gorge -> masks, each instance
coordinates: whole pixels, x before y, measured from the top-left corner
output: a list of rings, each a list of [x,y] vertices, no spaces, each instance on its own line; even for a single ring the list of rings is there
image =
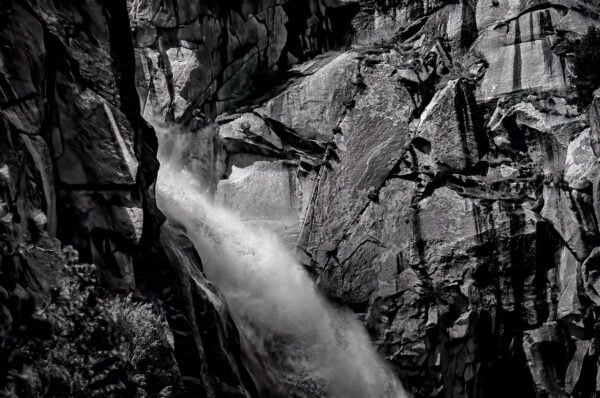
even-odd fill
[[[0,397],[478,397],[595,397],[600,391],[599,181],[600,131],[600,4],[595,0],[104,0],[0,0]]]

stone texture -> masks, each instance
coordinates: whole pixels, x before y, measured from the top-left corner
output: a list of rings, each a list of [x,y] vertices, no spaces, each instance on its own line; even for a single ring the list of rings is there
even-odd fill
[[[246,222],[276,232],[278,236],[288,241],[292,248],[296,243],[298,238],[301,213],[303,206],[302,200],[306,201],[302,194],[303,185],[296,174],[296,169],[282,162],[266,162],[260,161],[242,169],[234,167],[229,177],[225,180],[220,181],[215,197],[218,202],[229,208],[239,211]]]
[[[158,165],[155,133],[142,118],[135,83],[135,54],[130,35],[128,11],[124,2],[100,2],[66,3],[50,1],[4,1],[0,14],[2,34],[0,38],[0,249],[1,340],[3,344],[15,338],[44,339],[44,324],[25,325],[21,323],[35,311],[44,311],[57,296],[59,269],[65,261],[57,236],[66,244],[73,244],[79,251],[82,261],[95,262],[106,297],[117,297],[131,293],[137,300],[152,303],[168,322],[159,331],[161,341],[170,341],[164,360],[174,357],[184,379],[186,394],[201,396],[252,396],[256,387],[241,361],[239,334],[216,289],[203,277],[201,262],[186,237],[171,227],[161,226],[165,219],[155,206],[153,191]],[[176,26],[173,3],[135,2],[137,17],[162,29]],[[148,347],[147,353],[138,353],[138,357],[152,357],[155,347]],[[150,43],[151,29],[141,36]],[[2,369],[2,383],[8,378]]]
[[[358,1],[332,1],[326,0],[294,1],[290,0],[274,1],[244,2],[234,6],[221,6],[216,3],[196,1],[182,3],[143,1],[127,1],[130,16],[136,35],[136,63],[140,80],[142,109],[146,109],[147,114],[187,121],[201,113],[211,116],[216,116],[247,97],[256,96],[256,92],[264,89],[261,84],[282,74],[289,65],[346,42],[352,16],[358,7]]]
[[[594,397],[598,391],[598,261],[600,202],[598,92],[588,110],[573,107],[570,45],[591,25],[598,25],[598,5],[588,1],[409,1],[273,0],[228,2],[139,0],[111,3],[87,1],[77,5],[45,0],[6,3],[0,14],[0,236],[2,279],[0,297],[31,297],[41,306],[49,300],[59,243],[51,235],[77,246],[84,260],[97,263],[108,293],[132,291],[158,300],[175,338],[173,351],[191,392],[198,396],[255,396],[260,377],[260,363],[246,369],[236,329],[219,294],[201,272],[201,263],[182,230],[167,224],[154,204],[153,187],[157,167],[155,134],[140,116],[153,123],[176,122],[167,133],[190,144],[186,155],[208,190],[226,205],[246,212],[249,221],[278,231],[292,245],[297,244],[303,260],[324,294],[359,313],[377,346],[415,397]]]
[[[318,65],[319,69],[297,83],[255,111],[263,117],[272,119],[289,127],[307,137],[332,137],[334,128],[338,126],[346,113],[344,102],[351,100],[356,89],[353,79],[358,68],[357,54],[352,52],[332,56],[323,63]],[[339,83],[333,86],[331,82]]]
[[[446,87],[436,93],[421,115],[417,131],[417,137],[424,140],[428,143],[426,151],[443,167],[447,167],[456,170],[463,170],[472,168],[488,153],[489,143],[476,109],[475,100],[471,90],[467,87],[465,81],[457,80],[448,83]]]
[[[216,196],[232,207],[267,220],[264,225],[301,231],[297,247],[306,266],[326,295],[360,313],[381,353],[394,365],[405,385],[416,397],[593,396],[596,386],[596,314],[595,249],[598,244],[598,178],[596,174],[597,100],[587,112],[572,106],[570,64],[562,49],[586,30],[585,24],[597,24],[597,11],[591,3],[579,1],[518,2],[498,1],[425,2],[385,1],[362,2],[353,20],[354,33],[352,50],[327,54],[291,68],[287,83],[273,87],[248,106],[220,108],[232,111],[218,117],[220,144],[228,156]],[[318,142],[317,146],[291,144],[290,138]]]
[[[564,57],[555,53],[552,47],[556,44],[560,37],[570,33],[578,34],[590,24],[598,24],[594,18],[585,19],[590,6],[584,2],[575,1],[561,2],[546,1],[535,3],[520,1],[515,2],[502,0],[493,4],[477,2],[477,26],[479,30],[479,37],[474,45],[475,50],[482,52],[491,65],[478,91],[478,98],[486,99],[521,90],[532,90],[551,91],[566,94],[568,82],[568,72]]]

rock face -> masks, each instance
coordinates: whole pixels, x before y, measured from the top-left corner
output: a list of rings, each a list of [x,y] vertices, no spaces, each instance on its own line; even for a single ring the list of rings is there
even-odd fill
[[[246,1],[234,6],[217,2],[196,0],[183,2],[172,1],[130,0],[128,6],[136,43],[136,63],[138,70],[140,97],[144,116],[158,116],[187,122],[200,112],[214,117],[246,97],[257,94],[268,80],[299,60],[304,60],[324,50],[335,48],[347,42],[345,36],[350,30],[350,20],[358,8],[358,0],[286,0]]]
[[[200,260],[186,237],[174,227],[162,225],[165,220],[154,203],[153,187],[158,167],[154,130],[142,119],[135,84],[135,58],[126,3],[89,1],[80,4],[49,1],[7,1],[2,4],[0,46],[0,301],[2,311],[0,337],[3,346],[0,382],[2,394],[29,396],[20,390],[10,393],[7,381],[24,370],[29,365],[25,354],[8,354],[3,350],[23,338],[48,338],[35,319],[23,323],[36,309],[47,309],[60,294],[59,267],[64,261],[56,236],[77,248],[83,261],[96,263],[107,297],[131,292],[139,302],[152,302],[169,324],[160,334],[161,341],[171,341],[165,361],[174,356],[176,362],[171,365],[173,378],[151,394],[165,396],[178,391],[195,396],[254,396],[254,384],[241,361],[239,336],[225,305],[213,286],[203,276]],[[50,384],[41,381],[38,390],[60,395]],[[168,23],[168,14],[151,12],[164,23]],[[26,380],[33,383],[37,376],[31,372]],[[86,305],[91,312],[95,304],[91,302]]]
[[[247,73],[256,77],[272,69],[268,61],[255,69],[251,61],[236,77],[244,81],[226,102],[217,94],[216,123],[204,128],[200,136],[212,138],[208,154],[220,153],[216,162],[199,155],[206,168],[220,170],[205,177],[216,198],[231,207],[248,211],[248,218],[283,232],[290,245],[296,244],[303,261],[327,296],[359,312],[379,349],[394,366],[406,386],[417,397],[593,397],[597,392],[597,342],[598,292],[596,268],[598,244],[598,102],[598,95],[589,110],[574,107],[571,54],[579,36],[599,21],[597,4],[585,1],[374,1],[362,1],[352,10],[352,49],[331,52],[290,68],[286,84],[276,84],[249,101]],[[189,77],[186,84],[204,88],[206,72],[200,79]],[[139,89],[142,94],[152,79],[145,68]],[[193,52],[191,66],[210,60]],[[159,106],[150,115],[167,118]],[[277,65],[282,71],[294,62]],[[194,104],[200,113],[213,114]]]
[[[64,262],[58,239],[77,248],[83,261],[96,263],[106,297],[130,293],[140,302],[151,302],[169,326],[160,335],[175,362],[172,384],[161,386],[161,397],[183,388],[187,396],[254,397],[271,390],[260,382],[260,363],[246,368],[239,335],[222,299],[202,273],[201,262],[182,229],[166,222],[154,204],[157,140],[149,123],[171,122],[173,137],[190,143],[187,153],[206,187],[221,203],[244,212],[250,222],[276,230],[299,254],[325,295],[359,313],[377,346],[415,397],[595,397],[598,392],[600,209],[598,162],[600,135],[600,91],[586,110],[574,106],[571,52],[588,26],[600,23],[598,3],[578,0],[535,1],[273,0],[235,2],[151,0],[70,3],[42,0],[4,2],[0,14],[0,336],[5,341],[39,323],[24,316],[55,301],[59,263]],[[14,364],[12,358],[0,360],[1,373]]]
[[[555,50],[560,43],[570,37],[585,32],[590,25],[598,26],[598,21],[595,17],[597,9],[587,2],[554,2],[498,1],[496,5],[490,6],[484,2],[478,2],[476,23],[481,34],[474,45],[475,51],[481,51],[490,64],[490,68],[478,91],[478,98],[488,99],[521,90],[530,89],[545,91],[551,91],[565,95],[569,71],[564,53]]]

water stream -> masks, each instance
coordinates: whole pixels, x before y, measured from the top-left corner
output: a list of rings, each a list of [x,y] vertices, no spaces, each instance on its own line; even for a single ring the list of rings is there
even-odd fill
[[[190,143],[181,135],[157,128],[162,149],[159,154],[161,164],[157,186],[157,200],[160,208],[169,219],[183,225],[201,256],[208,278],[216,284],[224,295],[240,329],[243,340],[257,360],[278,384],[279,393],[263,393],[264,396],[354,398],[402,398],[406,395],[399,381],[375,351],[363,326],[352,312],[332,306],[324,299],[311,279],[283,242],[273,232],[243,223],[241,215],[214,203],[199,179],[184,164],[182,153]]]

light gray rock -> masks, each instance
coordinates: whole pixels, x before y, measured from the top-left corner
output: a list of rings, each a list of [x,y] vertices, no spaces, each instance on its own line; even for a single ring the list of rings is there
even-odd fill
[[[263,162],[259,161],[245,168],[234,167],[228,178],[220,181],[214,198],[226,207],[240,212],[247,223],[273,231],[293,247],[297,241],[300,227],[302,205],[303,197],[302,187],[295,168],[289,166],[282,162]]]
[[[331,169],[323,169],[319,177],[317,191],[304,231],[303,244],[312,252],[317,263],[325,264],[348,229],[374,199],[392,170],[403,154],[411,139],[408,124],[414,108],[410,95],[406,89],[390,77],[390,71],[385,64],[372,69],[363,71],[365,90],[356,94],[354,108],[349,109],[339,126],[342,132],[338,146],[337,155],[341,161],[332,163]]]
[[[460,171],[474,167],[488,151],[489,145],[488,138],[479,119],[477,108],[471,89],[461,80],[450,81],[444,89],[438,91],[422,113],[417,130],[417,136],[430,143],[431,156],[439,163],[451,169]]]
[[[600,277],[598,260],[600,256],[600,248],[595,248],[586,259],[583,263],[581,269],[582,276],[585,292],[588,298],[598,305],[600,302]]]
[[[521,1],[514,2],[505,0],[499,0],[492,4],[485,2],[477,2],[477,26],[479,30],[479,36],[473,48],[483,54],[490,66],[477,93],[478,99],[485,100],[522,90],[551,91],[566,94],[568,82],[567,60],[553,52],[552,47],[558,39],[557,32],[568,32],[577,36],[587,29],[587,26],[597,24],[596,20],[585,16],[588,5],[579,1],[544,1],[535,5]]]
[[[566,155],[564,179],[568,183],[570,187],[577,189],[586,189],[596,177],[596,173],[598,169],[598,160],[594,154],[591,143],[590,130],[586,129],[580,134],[569,144]]]
[[[306,137],[311,138],[319,137],[329,138],[333,136],[333,129],[339,125],[347,111],[344,103],[353,99],[354,94],[357,90],[353,78],[358,68],[357,53],[349,52],[336,55],[332,55],[317,71],[302,79],[295,85],[269,101],[256,111],[264,118],[269,118],[277,121],[291,128]]]
[[[588,111],[590,127],[590,144],[592,148],[593,152],[596,157],[600,157],[600,92],[598,90],[594,92],[593,99]]]
[[[129,0],[127,5],[129,10],[130,18],[135,21],[137,20],[150,23],[155,26],[162,28],[173,28],[177,26],[177,18],[172,0],[163,1],[143,0]]]
[[[582,326],[575,324],[582,318],[581,310],[582,306],[579,299],[577,281],[580,263],[572,254],[569,249],[565,247],[561,252],[560,259],[560,263],[557,274],[558,293],[559,295],[558,301],[557,316],[559,320],[571,321],[576,326]]]
[[[293,242],[299,230],[299,250],[321,289],[331,298],[350,307],[362,316],[379,351],[391,362],[415,397],[483,397],[508,396],[589,397],[597,384],[597,313],[595,271],[600,182],[596,172],[600,126],[597,98],[589,111],[577,109],[571,101],[570,45],[598,20],[596,4],[579,0],[521,1],[504,0],[447,2],[437,1],[320,1],[294,2],[264,0],[217,7],[197,0],[178,4],[178,24],[168,35],[156,25],[157,37],[141,18],[136,28],[138,87],[146,116],[192,123],[180,129],[195,133],[198,124],[226,111],[208,133],[189,134],[189,160],[224,204],[249,214],[248,221],[272,228]],[[329,32],[346,26],[345,11],[352,19],[353,41],[338,42]],[[351,50],[326,54],[290,68],[290,64],[305,61],[326,48],[353,43]],[[286,81],[279,86],[272,77],[287,70]]]
[[[357,8],[357,1],[309,1],[290,6],[291,1],[247,1],[235,6],[221,6],[200,1],[174,2],[161,2],[154,0],[128,0],[127,5],[136,36],[138,77],[141,97],[148,116],[169,117],[186,123],[197,109],[206,114],[213,117],[233,107],[245,98],[254,96],[256,91],[264,91],[264,87],[255,84],[254,80],[266,81],[269,77],[277,78],[281,66],[287,68],[289,59],[307,59],[329,47],[331,42],[344,39],[349,34],[352,11],[342,11]],[[330,32],[333,27],[345,27],[346,32]],[[290,11],[298,21],[290,24]],[[162,83],[159,88],[153,87],[155,82]]]

